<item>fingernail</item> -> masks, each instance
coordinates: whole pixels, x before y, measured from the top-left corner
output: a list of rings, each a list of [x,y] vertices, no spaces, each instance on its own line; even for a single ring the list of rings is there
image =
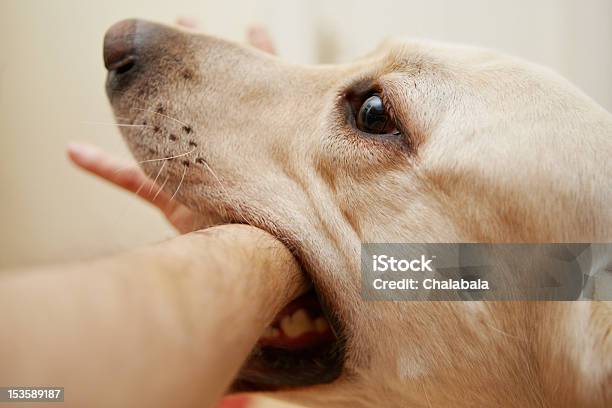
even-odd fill
[[[90,145],[78,143],[70,143],[68,146],[68,151],[72,154],[76,156],[82,161],[90,161],[94,160],[97,155],[97,149]]]

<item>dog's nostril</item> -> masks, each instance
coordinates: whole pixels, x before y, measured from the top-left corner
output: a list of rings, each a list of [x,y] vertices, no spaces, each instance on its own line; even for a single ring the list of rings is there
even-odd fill
[[[177,140],[177,136],[173,134],[171,134],[170,133],[169,138],[171,141],[175,141]]]
[[[113,67],[108,69],[113,70],[118,74],[123,74],[131,70],[135,65],[135,58],[130,56],[123,60],[118,62],[112,66]]]
[[[118,73],[124,73],[132,69],[135,65],[135,39],[138,22],[135,20],[126,20],[115,24],[105,34],[103,51],[105,67],[110,71],[115,71]]]

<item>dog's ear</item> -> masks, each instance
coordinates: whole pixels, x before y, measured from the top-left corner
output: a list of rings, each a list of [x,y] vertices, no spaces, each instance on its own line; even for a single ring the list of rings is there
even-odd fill
[[[539,367],[547,402],[551,401],[553,406],[612,407],[612,302],[598,301],[575,301],[573,302],[552,302],[548,304],[548,310],[541,316],[542,322],[538,343],[541,348],[539,355]]]

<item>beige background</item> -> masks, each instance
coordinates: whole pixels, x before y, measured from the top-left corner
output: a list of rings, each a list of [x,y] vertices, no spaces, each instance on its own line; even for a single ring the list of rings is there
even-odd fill
[[[129,195],[78,171],[66,161],[64,150],[67,143],[73,140],[89,141],[127,158],[127,153],[115,127],[83,123],[90,121],[112,122],[104,91],[105,73],[100,55],[104,30],[114,22],[127,17],[139,17],[170,23],[179,15],[193,16],[201,20],[204,31],[242,41],[246,26],[255,21],[268,26],[276,39],[280,55],[294,61],[307,63],[345,61],[369,51],[386,35],[402,35],[481,45],[511,53],[552,67],[576,83],[608,110],[612,110],[612,6],[610,0],[414,1],[371,0],[360,2],[348,0],[274,1],[183,0],[163,1],[106,0],[97,2],[61,0],[46,1],[0,0],[0,180],[1,184],[0,217],[0,268],[77,258],[106,253],[171,236],[173,232],[156,212]]]

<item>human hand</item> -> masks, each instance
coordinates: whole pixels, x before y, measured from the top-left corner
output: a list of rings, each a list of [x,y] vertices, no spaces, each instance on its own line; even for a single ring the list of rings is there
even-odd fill
[[[81,168],[104,179],[121,188],[133,193],[158,208],[164,215],[170,224],[182,234],[192,231],[199,226],[197,214],[184,205],[175,200],[156,183],[148,177],[135,162],[120,160],[92,145],[77,143],[68,145],[68,155],[72,162]]]

